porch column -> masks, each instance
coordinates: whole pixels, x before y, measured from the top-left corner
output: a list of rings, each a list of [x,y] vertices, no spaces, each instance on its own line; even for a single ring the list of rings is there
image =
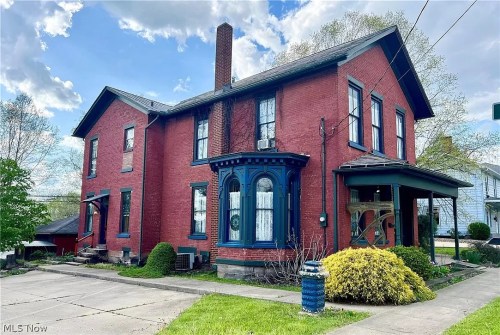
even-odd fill
[[[395,241],[395,245],[401,245],[401,228],[400,207],[400,185],[398,184],[394,184],[392,185],[393,193],[393,197],[394,211],[396,236]]]
[[[460,260],[459,249],[458,223],[457,212],[457,198],[455,197],[452,198],[453,208],[453,212],[454,228],[455,234],[454,238],[455,242],[455,260],[459,261]]]
[[[430,238],[429,236],[430,244],[430,252],[431,260],[434,264],[435,262],[435,251],[434,236],[434,232],[433,211],[433,192],[431,192],[430,191],[428,200],[429,222]]]

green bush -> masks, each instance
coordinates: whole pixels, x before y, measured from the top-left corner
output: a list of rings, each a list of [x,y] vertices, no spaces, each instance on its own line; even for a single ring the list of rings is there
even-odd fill
[[[482,256],[481,255],[478,251],[466,251],[465,256],[465,257],[470,263],[475,264],[480,264]]]
[[[433,266],[430,261],[428,256],[422,249],[415,247],[396,246],[387,250],[394,253],[403,260],[404,264],[421,277],[425,280],[429,279],[431,276]]]
[[[430,224],[429,215],[423,214],[419,215],[418,216],[418,230],[419,244],[424,250],[428,251],[430,250],[430,246],[429,241],[430,237],[429,228]],[[433,228],[434,236],[436,233],[438,228],[436,220],[433,220]]]
[[[484,223],[480,222],[472,222],[468,227],[468,231],[472,239],[481,240],[485,240],[489,238],[490,236],[490,229],[488,225]]]
[[[47,253],[41,250],[35,250],[35,251],[31,253],[29,259],[33,261],[38,260],[46,259],[47,257]]]
[[[430,278],[437,278],[446,277],[451,271],[449,267],[445,266],[433,266]]]
[[[176,253],[171,245],[162,241],[161,243],[158,243],[148,256],[147,262],[144,268],[149,270],[158,272],[164,275],[166,275],[175,269]]]
[[[163,242],[159,242],[149,255],[145,266],[141,268],[128,268],[119,272],[119,275],[129,277],[152,278],[159,278],[169,274],[173,270],[174,270],[176,258],[176,254],[173,248],[170,244]]]
[[[2,269],[2,270],[6,268],[7,261],[5,260],[7,259],[0,259],[0,269]]]
[[[490,262],[494,264],[500,264],[500,249],[498,249],[492,246],[482,242],[475,242],[471,244],[471,246],[473,251],[478,252],[481,256],[481,263]]]
[[[325,289],[327,300],[332,301],[344,301],[374,304],[406,304],[416,301],[421,301],[435,298],[435,294],[430,289],[426,287],[424,281],[408,267],[404,265],[404,262],[393,253],[386,250],[368,249],[348,249],[335,253],[322,260],[324,268],[329,272],[329,277],[326,278]]]

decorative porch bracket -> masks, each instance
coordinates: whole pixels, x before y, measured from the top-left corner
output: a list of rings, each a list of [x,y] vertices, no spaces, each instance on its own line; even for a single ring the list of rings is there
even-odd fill
[[[377,244],[385,245],[387,240],[383,225],[384,220],[394,215],[394,207],[392,201],[387,201],[383,202],[361,202],[351,203],[346,206],[351,215],[358,214],[358,220],[356,223],[356,230],[362,232],[350,243],[354,245],[363,245],[365,244],[360,242],[365,240],[369,247],[376,247]],[[369,211],[373,211],[375,215],[374,220],[361,231],[360,222],[362,215]],[[374,238],[370,241],[369,234],[373,229],[374,233]],[[387,212],[381,215],[380,214],[381,211]]]

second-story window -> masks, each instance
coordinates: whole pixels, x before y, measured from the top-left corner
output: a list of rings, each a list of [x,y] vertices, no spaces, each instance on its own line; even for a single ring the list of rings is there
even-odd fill
[[[372,144],[373,150],[377,151],[381,153],[383,152],[382,127],[382,106],[381,101],[377,99],[372,97],[371,103],[372,121]]]
[[[134,142],[134,127],[129,127],[131,128],[126,128],[124,132],[124,151],[129,151],[133,150]]]
[[[88,175],[91,176],[95,176],[96,174],[97,155],[98,145],[98,140],[97,138],[90,140],[90,144],[89,163],[89,171]]]
[[[257,129],[257,140],[268,140],[268,147],[275,147],[275,97],[271,97],[269,98],[262,99],[258,102]],[[266,148],[266,147],[261,145],[261,148]]]
[[[361,97],[361,89],[354,85],[350,84],[348,89],[349,103],[349,141],[362,145],[362,122]]]
[[[397,146],[397,158],[401,159],[405,159],[406,157],[405,150],[405,137],[404,120],[404,116],[401,112],[397,111],[396,116],[396,124]]]
[[[196,124],[195,137],[195,160],[208,159],[208,114],[201,114],[197,119]]]

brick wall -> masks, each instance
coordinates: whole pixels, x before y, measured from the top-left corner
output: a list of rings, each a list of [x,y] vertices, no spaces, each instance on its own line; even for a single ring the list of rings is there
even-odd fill
[[[207,164],[192,166],[193,158],[194,124],[194,117],[190,114],[186,114],[173,118],[169,118],[165,125],[163,164],[162,199],[162,218],[160,240],[171,243],[176,251],[179,246],[188,247],[194,247],[198,250],[210,251],[210,240],[194,240],[187,238],[191,233],[192,211],[192,194],[191,183],[198,182],[209,182],[207,193],[212,195],[214,187],[211,170]],[[211,212],[213,197],[207,196],[207,221],[206,232],[207,236],[212,236],[212,216]],[[209,118],[209,142],[212,142],[212,119]]]
[[[82,190],[82,201],[88,192],[93,192],[97,195],[106,189],[110,189],[107,229],[107,243],[108,249],[121,251],[123,247],[131,247],[131,255],[138,254],[140,228],[141,192],[143,133],[148,120],[146,115],[123,102],[116,99],[110,105],[105,112],[97,121],[86,136],[85,142]],[[118,238],[115,236],[119,233],[120,219],[121,195],[120,188],[132,187],[132,196],[130,214],[130,238]],[[129,124],[135,124],[133,164],[133,171],[122,173],[124,130],[123,126]],[[89,139],[98,135],[98,152],[96,178],[87,179],[89,168]],[[79,237],[83,236],[86,208],[85,204],[81,204],[80,217]],[[97,244],[99,239],[99,215],[94,215],[93,229],[95,234],[93,243]],[[85,243],[90,243],[90,239],[80,243],[80,248]]]
[[[163,176],[164,140],[164,120],[158,119],[150,125],[147,131],[147,147],[146,160],[145,183],[144,210],[142,244],[142,251],[144,255],[148,254],[160,240],[160,233],[162,222],[162,200],[163,192],[162,188]],[[151,115],[148,122],[153,122],[155,116]]]

